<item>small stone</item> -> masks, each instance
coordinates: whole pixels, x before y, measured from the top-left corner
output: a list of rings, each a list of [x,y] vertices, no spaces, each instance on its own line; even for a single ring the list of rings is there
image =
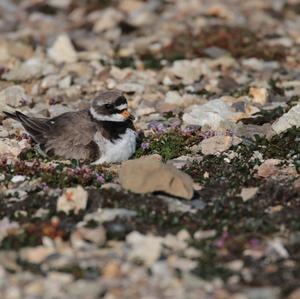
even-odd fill
[[[0,93],[0,114],[3,114],[3,110],[10,111],[12,110],[11,106],[12,107],[14,108],[19,107],[25,104],[28,104],[30,100],[30,96],[26,95],[25,91],[23,87],[19,85],[14,85],[3,89]]]
[[[71,85],[72,78],[71,76],[67,76],[65,77],[59,81],[58,85],[60,89],[66,89],[70,87]]]
[[[280,289],[276,287],[272,286],[273,287],[260,287],[254,288],[256,287],[246,289],[245,292],[247,299],[279,299],[280,297]]]
[[[23,144],[22,142],[18,142],[18,141],[6,138],[1,138],[0,141],[0,157],[4,157],[10,159],[15,159],[18,157],[22,150],[28,146],[28,144]]]
[[[8,52],[10,52],[8,48],[8,45],[5,43],[1,42],[0,47],[0,62],[4,62],[9,61],[9,60],[11,57],[10,53]]]
[[[58,211],[62,211],[68,214],[72,211],[76,214],[78,214],[80,210],[84,210],[86,207],[88,197],[88,193],[79,185],[75,188],[67,188],[65,192],[59,198],[57,202],[57,209]]]
[[[122,15],[120,12],[113,8],[108,8],[103,10],[97,19],[94,25],[93,30],[94,31],[98,33],[98,32],[102,32],[113,28],[117,26],[117,25],[122,19]]]
[[[240,143],[241,143],[241,139],[237,137],[225,136],[213,136],[213,137],[206,139],[205,139],[200,143],[201,149],[202,154],[207,155],[213,155],[217,153],[221,153],[228,150],[232,145],[236,145]]]
[[[67,34],[63,34],[59,36],[58,36],[51,48],[48,49],[48,56],[52,59],[57,63],[72,63],[77,61],[77,54],[73,45],[70,39]]]
[[[134,231],[126,236],[126,242],[131,248],[129,252],[128,257],[130,260],[134,260],[141,261],[148,267],[152,265],[156,261],[157,261],[161,254],[162,246],[162,238],[150,235],[143,235],[136,231]]]
[[[278,120],[273,123],[272,128],[277,134],[279,134],[284,131],[294,126],[299,127],[300,127],[300,104],[298,104],[290,109],[287,113],[283,114]]]
[[[74,241],[74,239],[81,240],[86,240],[95,244],[98,246],[102,246],[105,243],[106,239],[106,233],[105,229],[101,226],[99,226],[93,229],[82,227],[78,228],[72,235],[72,241]]]
[[[54,248],[52,248],[41,246],[37,246],[39,247],[30,248],[32,247],[21,249],[20,254],[20,258],[25,261],[31,263],[35,264],[39,264],[43,262],[47,257],[55,252]]]
[[[26,179],[26,177],[22,175],[16,175],[12,177],[11,182],[15,183],[19,183],[25,181]]]
[[[240,195],[245,203],[247,201],[250,199],[255,196],[258,190],[258,188],[256,187],[250,187],[248,188],[243,188]]]
[[[295,180],[293,185],[295,189],[299,192],[300,192],[300,178],[299,178]]]
[[[180,156],[180,157],[167,161],[167,164],[171,164],[177,168],[177,169],[181,169],[186,166],[191,164],[194,159],[194,157],[186,156]]]
[[[138,214],[134,211],[133,211],[126,209],[111,209],[108,208],[104,209],[100,209],[97,211],[93,213],[88,214],[84,217],[84,221],[87,222],[91,220],[101,223],[109,222],[115,220],[116,218],[129,219],[136,216]]]
[[[266,88],[263,88],[251,87],[249,91],[249,95],[252,97],[252,101],[256,104],[265,105],[267,101],[268,97],[268,92]]]
[[[2,77],[3,79],[11,81],[26,81],[37,78],[41,77],[43,73],[45,66],[41,60],[37,58],[32,58],[28,60],[21,64],[16,64],[16,66],[8,72],[3,74]]]
[[[276,159],[270,159],[266,160],[258,167],[257,172],[258,176],[263,177],[268,177],[273,176],[279,173],[279,170],[277,166],[280,162],[280,160]]]
[[[51,87],[56,87],[60,79],[60,76],[58,75],[49,75],[43,79],[41,83],[41,87],[44,89],[47,89]]]
[[[169,91],[168,93],[167,91],[165,102],[169,104],[175,104],[177,105],[182,104],[182,100],[183,101],[181,96],[180,95],[177,91]]]
[[[211,58],[218,58],[223,56],[228,55],[228,51],[227,51],[223,49],[218,47],[213,46],[211,47],[206,48],[203,50],[203,54],[204,53],[210,57]]]
[[[196,211],[196,209],[191,207],[193,206],[184,202],[183,201],[173,197],[165,195],[158,195],[158,199],[159,198],[168,206],[168,210],[171,212],[186,213],[195,213]]]
[[[201,75],[207,72],[206,65],[202,63],[203,62],[199,59],[194,59],[196,60],[178,60],[174,62],[172,67],[170,70],[171,73],[176,76],[182,79],[183,83],[183,84],[188,85],[193,83],[200,78]]]
[[[3,239],[11,233],[12,233],[18,230],[19,228],[19,224],[16,222],[10,222],[9,218],[7,217],[6,217],[0,220],[0,244]]]
[[[193,237],[197,240],[200,241],[200,240],[204,240],[209,238],[213,238],[217,235],[217,231],[215,230],[208,230],[204,231],[200,230],[195,232]]]
[[[300,288],[297,289],[291,293],[288,297],[288,299],[300,299]]]
[[[106,184],[102,184],[100,188],[100,189],[113,190],[117,191],[121,191],[122,189],[120,185],[115,183],[104,183]]]
[[[117,85],[117,87],[116,88],[124,92],[129,93],[136,93],[140,94],[143,93],[144,89],[143,85],[136,83],[124,83]]]
[[[232,109],[229,104],[227,104],[224,100],[220,99],[216,99],[208,102],[202,105],[193,105],[187,108],[183,116],[183,120],[187,125],[205,126],[205,125],[210,127],[213,129],[219,129],[224,121],[227,120],[235,122],[242,117],[243,113],[235,112]]]
[[[157,155],[150,156],[146,156],[139,159],[125,161],[123,162],[119,171],[119,178],[122,187],[136,193],[145,193],[159,191],[183,198],[190,199],[193,197],[193,181],[190,176],[178,170],[172,165],[165,164],[161,161],[161,157]]]
[[[102,274],[105,279],[113,279],[119,277],[121,275],[121,271],[119,263],[118,263],[114,261],[110,261],[103,269]]]

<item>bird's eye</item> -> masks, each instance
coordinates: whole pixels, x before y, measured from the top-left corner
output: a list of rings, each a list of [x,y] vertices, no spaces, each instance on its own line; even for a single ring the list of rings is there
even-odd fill
[[[107,109],[111,109],[112,108],[112,104],[105,104],[105,108]]]

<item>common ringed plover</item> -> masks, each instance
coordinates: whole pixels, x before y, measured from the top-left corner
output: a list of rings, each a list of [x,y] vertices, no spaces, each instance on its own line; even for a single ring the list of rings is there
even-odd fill
[[[49,119],[43,118],[29,117],[18,111],[12,113],[4,112],[7,116],[20,122],[33,139],[39,146],[43,153],[49,156],[58,156],[67,159],[88,160],[93,161],[93,164],[114,163],[129,159],[135,153],[137,136],[133,123],[134,118],[128,111],[128,104],[126,99],[120,91],[113,90],[103,91],[93,100],[90,108],[76,112],[67,112],[55,117]]]

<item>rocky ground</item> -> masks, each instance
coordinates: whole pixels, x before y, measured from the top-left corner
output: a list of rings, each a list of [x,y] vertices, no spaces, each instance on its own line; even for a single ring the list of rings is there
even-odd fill
[[[300,81],[300,0],[218,0],[148,0],[99,1],[93,0],[0,0],[0,298],[7,299],[59,299],[171,298],[264,299],[300,299]],[[135,125],[145,136],[133,159],[120,165],[91,166],[78,161],[49,160],[39,155],[30,139],[19,124],[4,117],[2,110],[16,110],[43,117],[54,116],[67,111],[86,108],[99,91],[108,88],[121,89],[128,96],[130,108],[137,118]]]

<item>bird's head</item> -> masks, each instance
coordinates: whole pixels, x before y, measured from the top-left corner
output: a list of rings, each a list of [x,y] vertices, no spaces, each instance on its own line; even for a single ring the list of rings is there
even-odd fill
[[[124,95],[120,91],[116,90],[109,90],[100,92],[98,96],[94,99],[90,108],[90,112],[92,116],[95,120],[104,121],[123,122],[127,120],[134,120],[134,118],[128,111],[128,105],[127,100]]]

